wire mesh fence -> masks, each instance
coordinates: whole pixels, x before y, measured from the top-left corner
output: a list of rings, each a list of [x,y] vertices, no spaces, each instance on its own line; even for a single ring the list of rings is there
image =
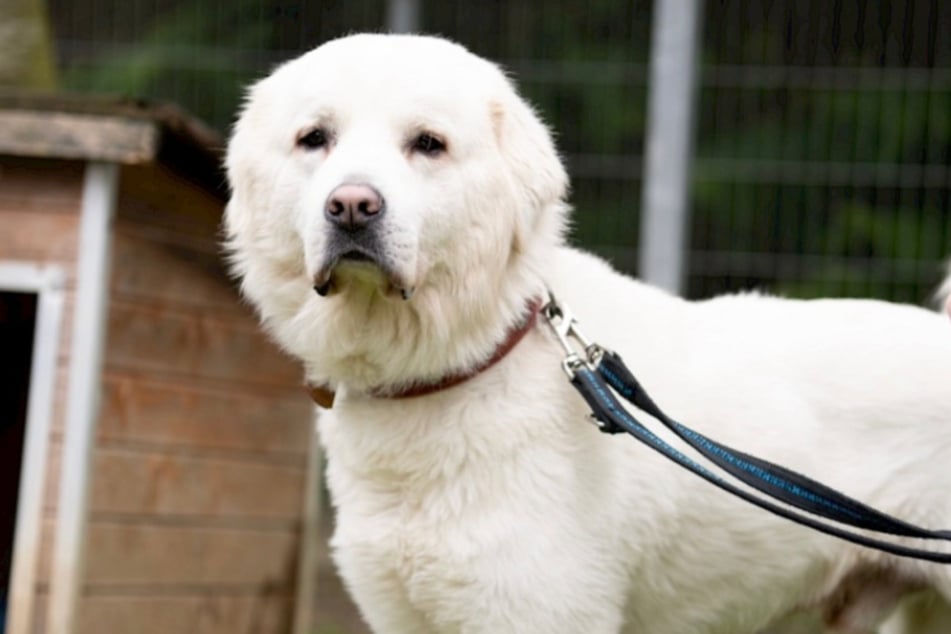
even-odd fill
[[[755,287],[806,297],[825,294],[860,295],[923,302],[939,279],[942,260],[951,249],[949,210],[951,170],[951,6],[936,0],[826,2],[819,0],[723,0],[706,2],[702,32],[687,292],[692,297]],[[651,7],[647,0],[470,2],[421,2],[420,30],[448,36],[505,65],[553,127],[572,176],[575,213],[574,241],[611,259],[620,268],[636,274]],[[224,132],[228,129],[246,83],[291,56],[343,33],[384,28],[387,6],[383,0],[311,3],[271,0],[50,0],[64,86],[76,90],[123,93],[180,102]]]
[[[695,166],[694,233],[690,260],[691,294],[702,295],[730,289],[762,286],[801,296],[832,295],[872,296],[916,302],[925,301],[941,272],[940,262],[949,251],[948,199],[951,151],[951,6],[937,2],[787,2],[727,2],[712,4],[705,32],[698,149]]]

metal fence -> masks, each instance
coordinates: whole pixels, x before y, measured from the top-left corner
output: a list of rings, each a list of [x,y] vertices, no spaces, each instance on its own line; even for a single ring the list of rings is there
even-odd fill
[[[699,84],[693,106],[695,149],[681,249],[644,238],[648,246],[681,250],[668,259],[686,263],[684,293],[695,297],[756,287],[799,296],[864,295],[923,303],[941,275],[941,261],[951,249],[949,202],[951,154],[951,5],[937,1],[709,0],[703,10],[695,72]],[[474,2],[470,0],[371,0],[313,3],[273,0],[49,0],[64,83],[70,89],[133,94],[180,102],[225,132],[240,100],[242,85],[287,58],[341,33],[394,26],[444,34],[505,65],[553,126],[573,179],[574,241],[605,256],[626,272],[638,273],[648,81],[653,3],[644,0]],[[669,133],[657,140],[665,150],[672,140]]]
[[[797,295],[864,295],[918,302],[926,300],[940,274],[940,262],[951,249],[949,230],[949,187],[951,183],[951,7],[946,3],[911,0],[907,2],[711,2],[705,33],[694,192],[694,232],[690,262],[690,293],[696,295],[752,286],[766,286]]]

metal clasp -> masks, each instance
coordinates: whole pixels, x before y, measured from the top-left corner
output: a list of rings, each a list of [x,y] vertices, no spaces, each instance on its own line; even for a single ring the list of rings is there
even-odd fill
[[[599,345],[592,342],[578,329],[578,322],[568,307],[559,303],[549,290],[549,302],[542,308],[541,312],[567,355],[562,362],[562,367],[569,379],[574,379],[577,370],[585,366],[594,371],[599,363],[604,351]],[[584,352],[583,356],[577,351],[573,341],[579,343]]]

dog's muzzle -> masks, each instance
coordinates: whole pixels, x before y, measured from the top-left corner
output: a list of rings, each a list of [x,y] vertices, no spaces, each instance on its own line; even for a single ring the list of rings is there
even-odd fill
[[[328,296],[334,285],[334,272],[342,262],[365,263],[376,267],[389,279],[391,284],[403,299],[409,299],[414,291],[395,279],[394,268],[383,247],[380,236],[381,220],[386,211],[385,200],[377,189],[367,184],[359,183],[345,183],[335,188],[328,196],[324,206],[324,216],[328,224],[326,228],[329,233],[325,255],[313,281],[314,290],[321,296]]]

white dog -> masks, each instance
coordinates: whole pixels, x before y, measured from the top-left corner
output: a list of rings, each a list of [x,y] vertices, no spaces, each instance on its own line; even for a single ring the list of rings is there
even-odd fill
[[[253,87],[230,144],[227,165],[233,191],[225,222],[233,265],[270,334],[305,365],[308,383],[336,393],[335,403],[318,418],[338,525],[332,543],[338,569],[371,628],[378,633],[751,633],[798,609],[817,609],[835,632],[869,632],[906,593],[927,587],[951,599],[951,568],[880,554],[783,521],[717,490],[627,437],[602,434],[589,422],[588,409],[561,371],[562,349],[535,310],[549,288],[574,311],[588,336],[623,355],[655,400],[674,417],[724,443],[807,474],[887,512],[932,528],[951,528],[951,339],[945,317],[922,309],[873,301],[793,301],[748,294],[690,303],[620,275],[602,260],[565,246],[567,178],[548,133],[497,67],[444,40],[412,36],[358,35],[333,41],[285,65]]]

